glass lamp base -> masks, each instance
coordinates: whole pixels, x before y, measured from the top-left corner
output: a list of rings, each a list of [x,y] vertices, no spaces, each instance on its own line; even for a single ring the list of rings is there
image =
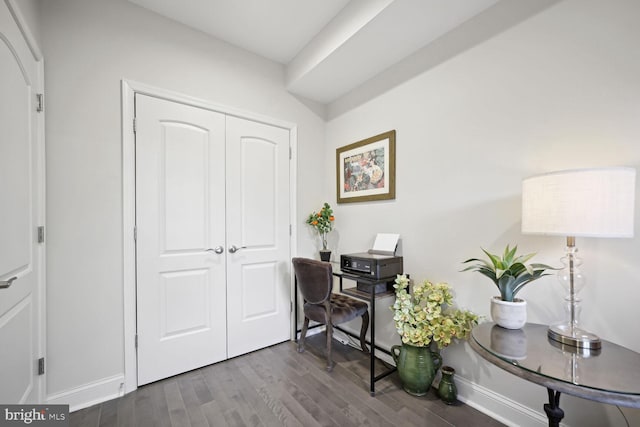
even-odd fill
[[[553,340],[569,346],[595,350],[600,349],[602,345],[599,337],[592,333],[588,332],[576,327],[573,327],[569,324],[559,324],[550,326],[547,333],[548,337]]]

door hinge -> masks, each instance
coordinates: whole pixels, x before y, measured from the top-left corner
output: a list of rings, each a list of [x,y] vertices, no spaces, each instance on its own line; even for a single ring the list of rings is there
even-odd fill
[[[45,239],[45,227],[43,226],[38,226],[37,229],[37,242],[40,243],[44,243]]]
[[[135,347],[137,350],[138,346],[138,336],[136,333],[135,338]]]
[[[36,111],[39,112],[43,112],[44,108],[44,95],[40,93],[38,94],[36,94]]]
[[[290,313],[294,312],[293,311],[293,301],[290,301]]]
[[[292,149],[293,148],[289,147],[289,158],[291,161],[292,157]]]
[[[133,119],[133,132],[136,133],[137,129],[137,119],[135,116]]]
[[[292,233],[292,224],[289,224],[289,234],[291,237]]]
[[[44,358],[40,358],[39,360],[38,358],[38,375],[44,375],[45,373],[45,360]]]
[[[134,226],[133,234],[134,240],[134,242],[137,242],[137,226]]]

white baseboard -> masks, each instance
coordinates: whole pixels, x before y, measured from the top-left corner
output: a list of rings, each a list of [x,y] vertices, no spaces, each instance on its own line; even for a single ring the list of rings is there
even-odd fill
[[[47,396],[47,403],[54,404],[68,404],[71,412],[78,410],[124,395],[124,375],[121,374],[109,377],[68,390]]]
[[[458,393],[458,399],[462,402],[495,419],[506,425],[516,427],[539,427],[548,426],[548,420],[542,412],[533,411],[532,409],[470,381],[462,377],[456,377],[455,380]]]

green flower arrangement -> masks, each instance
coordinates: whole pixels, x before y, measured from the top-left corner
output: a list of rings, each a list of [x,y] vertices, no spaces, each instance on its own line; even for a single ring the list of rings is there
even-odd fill
[[[335,218],[333,215],[333,211],[329,204],[325,202],[323,206],[319,212],[313,212],[307,217],[306,223],[316,229],[322,241],[323,250],[327,250],[327,235],[332,229]]]
[[[403,343],[418,347],[425,347],[430,345],[433,340],[439,349],[446,347],[452,343],[454,339],[467,339],[473,327],[478,324],[478,316],[470,311],[453,308],[453,296],[450,285],[446,283],[433,283],[426,280],[414,286],[412,296],[407,290],[410,280],[404,275],[398,275],[394,284],[396,299],[391,309],[395,312],[393,318],[398,333],[401,337]]]

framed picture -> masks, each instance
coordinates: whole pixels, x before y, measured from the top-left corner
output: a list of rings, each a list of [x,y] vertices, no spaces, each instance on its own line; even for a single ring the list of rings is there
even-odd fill
[[[340,148],[336,149],[337,203],[345,203],[391,199],[395,199],[395,129]]]

